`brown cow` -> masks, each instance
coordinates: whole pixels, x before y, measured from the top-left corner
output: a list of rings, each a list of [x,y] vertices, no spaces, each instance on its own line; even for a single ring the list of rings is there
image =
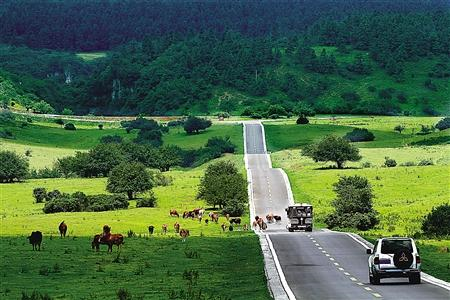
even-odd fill
[[[108,252],[112,252],[112,249],[113,245],[117,245],[118,249],[120,249],[121,245],[124,244],[124,238],[122,234],[115,234],[107,233],[106,235],[104,234],[99,234],[95,235],[91,244],[92,244],[92,249],[96,248],[97,253],[98,252],[100,248],[100,244],[104,244],[108,245]]]
[[[39,231],[33,231],[29,237],[28,238],[29,241],[33,248],[33,252],[35,250],[39,250],[40,252],[40,248],[42,241],[42,237],[43,237],[41,232]]]
[[[180,224],[177,222],[175,222],[174,227],[176,233],[179,233],[180,228]]]
[[[178,210],[172,209],[170,211],[170,216],[173,217],[174,216],[179,217],[179,213],[176,211]]]
[[[189,230],[185,229],[181,229],[179,235],[180,233],[180,235],[182,238],[182,242],[185,242],[186,238],[190,235]]]
[[[168,225],[167,224],[163,224],[162,227],[162,233],[164,234],[168,233],[167,232]]]
[[[219,219],[219,217],[218,213],[212,212],[210,214],[209,212],[209,217],[210,217],[212,222],[218,223]]]
[[[65,237],[66,235],[67,230],[67,226],[64,222],[63,220],[59,225],[59,230],[61,238]]]
[[[246,231],[248,231],[248,224],[244,224],[243,226],[243,230]]]
[[[267,224],[268,223],[273,223],[274,221],[274,217],[273,213],[270,213],[266,215]]]

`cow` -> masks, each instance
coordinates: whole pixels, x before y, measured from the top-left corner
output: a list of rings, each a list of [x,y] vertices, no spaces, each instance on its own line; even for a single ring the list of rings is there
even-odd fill
[[[223,231],[224,233],[226,229],[226,226],[224,222],[223,224],[222,222],[221,227]]]
[[[272,216],[274,217],[276,223],[280,223],[281,221],[281,216],[276,215]]]
[[[229,221],[230,215],[227,213],[225,216],[226,220]]]
[[[195,215],[194,211],[185,211],[183,214],[183,218],[192,218],[192,220],[195,216]]]
[[[97,252],[98,252],[100,248],[100,244],[104,244],[108,245],[108,252],[112,252],[112,249],[113,245],[117,245],[118,249],[120,249],[121,245],[124,244],[124,238],[122,234],[115,234],[107,233],[106,235],[104,234],[99,234],[95,235],[93,239],[91,244],[93,249],[95,248]]]
[[[171,209],[169,215],[170,213],[171,218],[172,217],[174,216],[179,217],[179,212],[178,214],[177,210],[173,209]]]
[[[28,238],[29,241],[33,248],[33,252],[35,250],[39,250],[40,252],[40,248],[42,241],[42,237],[43,239],[42,233],[39,231],[33,231],[29,237]]]
[[[218,223],[219,219],[219,217],[218,213],[212,212],[210,212],[209,214],[209,218],[210,217],[212,222]]]
[[[208,225],[209,221],[209,219],[205,219],[205,224]]]
[[[274,217],[273,213],[270,213],[266,215],[267,224],[268,223],[273,223],[274,221]]]
[[[64,222],[63,220],[59,225],[59,230],[61,238],[65,237],[66,235],[67,230],[67,226]]]
[[[167,224],[163,224],[162,227],[162,233],[164,234],[168,233],[167,232],[168,225]]]
[[[175,232],[178,233],[179,233],[180,228],[180,224],[177,222],[175,222],[174,227]]]
[[[148,230],[150,235],[153,235],[154,230],[154,226],[153,225],[149,225],[151,226],[148,226]]]
[[[185,229],[181,229],[179,235],[180,233],[180,235],[182,238],[182,242],[185,242],[186,238],[190,235],[189,230]]]
[[[248,231],[248,224],[244,224],[243,226],[243,230],[246,231]]]
[[[231,223],[229,224],[233,224],[240,225],[241,223],[241,218],[231,218],[229,222]]]

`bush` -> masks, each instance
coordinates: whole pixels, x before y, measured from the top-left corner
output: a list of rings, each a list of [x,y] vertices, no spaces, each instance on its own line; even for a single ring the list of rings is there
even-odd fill
[[[105,135],[100,138],[100,142],[104,144],[113,143],[119,144],[123,142],[123,138],[121,136],[117,135]]]
[[[411,161],[407,161],[409,162],[401,163],[400,166],[410,167],[411,166],[416,166],[416,163]]]
[[[249,116],[253,119],[262,119],[262,115],[258,113],[253,113]]]
[[[47,178],[58,178],[62,177],[63,174],[56,168],[54,168],[44,167],[44,168],[36,170],[34,169],[31,170],[28,176],[28,178],[36,179]]]
[[[301,124],[309,124],[309,120],[308,118],[304,116],[300,116],[296,121],[296,124],[300,125]]]
[[[395,160],[388,157],[385,157],[385,159],[384,166],[387,167],[393,167],[397,166],[397,162]]]
[[[218,149],[221,153],[234,153],[236,148],[236,144],[235,146],[230,140],[230,136],[225,136],[227,137],[213,137],[209,139],[208,140],[205,147]]]
[[[375,137],[373,133],[364,128],[354,128],[353,131],[347,133],[344,137],[346,139],[352,142],[372,141],[376,138]]]
[[[205,130],[213,124],[210,120],[200,118],[193,116],[189,116],[191,117],[188,117],[184,124],[184,130],[189,134],[195,133],[199,133],[200,130]]]
[[[47,193],[45,188],[38,187],[40,188],[34,188],[33,191],[33,197],[35,198],[36,202],[37,203],[41,203],[46,199],[46,195]]]
[[[63,124],[64,126],[64,120],[60,118],[58,118],[54,120],[55,123],[62,126]]]
[[[156,199],[157,200],[153,192],[151,190],[149,197],[137,199],[136,202],[136,207],[155,207],[156,203]]]
[[[0,131],[0,138],[9,139],[15,139],[14,135],[10,130],[6,129]]]
[[[98,126],[99,130],[103,130],[104,125],[102,124],[98,124]]]
[[[277,114],[272,114],[267,117],[270,119],[277,119],[281,117]]]
[[[396,131],[400,133],[401,135],[401,133],[405,128],[405,126],[401,125],[397,125],[394,127],[394,131]]]
[[[422,223],[422,229],[425,234],[437,236],[450,236],[450,205],[447,203],[433,208],[431,212],[425,217]]]
[[[68,108],[64,108],[62,111],[62,115],[73,115],[73,111],[72,110]]]
[[[176,120],[173,120],[168,122],[167,125],[169,127],[173,127],[182,126],[184,125],[184,121],[180,119]]]
[[[362,168],[371,168],[372,166],[373,165],[369,162],[363,162],[361,165]]]
[[[23,179],[28,175],[29,165],[28,161],[26,158],[19,155],[12,151],[0,151],[0,182],[12,182],[15,180],[19,181]]]
[[[372,228],[378,223],[378,220],[376,212],[361,213],[358,212],[351,214],[350,213],[340,215],[336,214],[337,213],[328,215],[325,219],[325,222],[329,228],[355,228],[363,231],[368,230]]]
[[[120,209],[124,209],[128,207],[128,202],[125,196],[121,195],[111,195],[107,194],[93,195],[87,196],[81,192],[77,192],[71,195],[65,194],[47,201],[43,209],[44,213],[70,212],[93,211],[104,211]]]
[[[425,166],[434,165],[433,161],[430,159],[423,159],[416,165],[421,166]]]
[[[76,130],[76,128],[74,124],[72,123],[67,123],[64,125],[64,129],[67,130]]]
[[[244,205],[241,201],[234,199],[230,199],[230,200],[226,202],[224,207],[223,210],[223,214],[228,214],[233,217],[238,217],[243,215],[245,210],[245,206]]]
[[[421,125],[421,129],[419,133],[418,134],[422,135],[426,135],[432,133],[434,131],[434,127],[433,126]]]
[[[435,125],[435,129],[436,128],[441,131],[446,129],[450,128],[450,117],[446,117],[442,119]]]

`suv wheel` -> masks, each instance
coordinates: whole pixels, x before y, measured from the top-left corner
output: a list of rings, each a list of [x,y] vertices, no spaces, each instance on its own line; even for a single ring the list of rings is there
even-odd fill
[[[288,228],[289,233],[290,232],[293,232],[294,231],[293,228]]]
[[[409,276],[409,283],[414,284],[420,284],[421,282],[421,278],[420,274],[414,274]]]
[[[310,232],[312,232],[312,227],[307,227],[305,231]]]
[[[380,284],[380,277],[376,274],[370,275],[369,273],[369,279],[370,283],[376,285]]]

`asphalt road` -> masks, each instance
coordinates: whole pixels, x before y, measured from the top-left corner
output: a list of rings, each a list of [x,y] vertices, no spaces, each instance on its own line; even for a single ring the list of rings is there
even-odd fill
[[[247,159],[252,178],[253,198],[256,215],[263,216],[270,212],[282,216],[282,224],[270,224],[265,234],[269,234],[287,282],[290,288],[297,299],[377,299],[405,299],[412,300],[416,299],[425,300],[443,299],[450,300],[450,292],[440,287],[433,285],[422,280],[422,284],[416,285],[409,284],[407,279],[383,279],[380,285],[371,285],[368,281],[367,255],[364,247],[344,233],[316,230],[310,233],[302,232],[289,233],[285,228],[286,216],[284,210],[289,204],[287,187],[281,171],[277,169],[272,169],[268,156],[265,151],[262,126],[258,124],[246,124],[245,128]]]

